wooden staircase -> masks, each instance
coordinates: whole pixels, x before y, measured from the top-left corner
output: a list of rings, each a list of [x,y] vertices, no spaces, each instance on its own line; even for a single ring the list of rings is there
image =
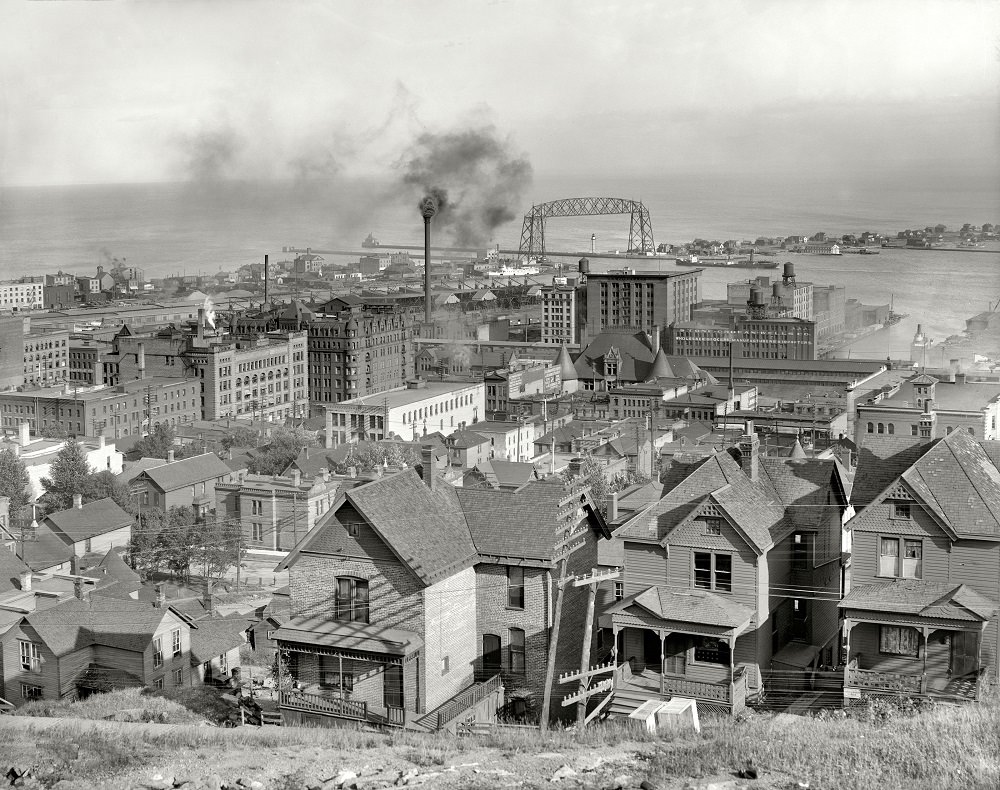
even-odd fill
[[[626,718],[641,705],[648,700],[658,698],[660,694],[646,690],[636,690],[618,687],[614,691],[614,696],[608,709],[609,715]],[[664,699],[668,699],[670,695],[664,695]]]

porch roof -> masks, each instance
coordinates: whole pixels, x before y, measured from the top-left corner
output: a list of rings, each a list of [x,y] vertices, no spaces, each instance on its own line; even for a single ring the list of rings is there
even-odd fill
[[[755,613],[750,609],[721,595],[702,590],[693,589],[681,591],[659,586],[653,586],[625,598],[609,607],[606,614],[628,614],[628,609],[634,606],[639,607],[660,620],[741,631],[748,626]]]
[[[304,618],[293,618],[275,631],[273,637],[276,642],[304,645],[314,649],[318,653],[325,653],[334,651],[399,656],[409,656],[422,648],[423,641],[418,634],[406,630],[362,623],[342,622],[319,616]]]
[[[928,618],[980,622],[991,620],[998,608],[998,604],[964,584],[942,583],[908,579],[857,586],[837,605],[842,609],[904,614]]]

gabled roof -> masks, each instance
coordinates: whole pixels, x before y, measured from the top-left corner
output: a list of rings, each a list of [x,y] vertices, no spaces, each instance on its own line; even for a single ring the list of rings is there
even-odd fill
[[[130,462],[126,462],[125,469],[115,477],[120,482],[128,483],[144,471],[156,467],[161,466],[167,463],[165,459],[149,457],[144,457]]]
[[[471,430],[466,430],[455,431],[448,439],[449,446],[459,449],[464,449],[481,445],[490,441],[488,438]]]
[[[455,488],[438,479],[432,491],[414,470],[410,469],[349,490],[345,496],[397,555],[424,583],[429,585],[472,563],[476,552],[458,501]]]
[[[13,590],[20,590],[20,574],[28,570],[28,567],[14,552],[5,550],[0,545],[0,594]]]
[[[869,435],[865,434],[858,449],[858,459],[852,493],[852,502],[858,511],[868,505],[933,446],[933,442],[917,443],[905,437],[892,437],[881,435]]]
[[[98,580],[98,591],[104,593],[103,587],[113,584],[126,594],[136,591],[141,587],[141,578],[133,569],[128,566],[118,551],[112,548],[103,557],[100,562],[84,570],[81,574]]]
[[[749,624],[754,614],[751,610],[728,597],[700,589],[678,590],[660,586],[654,586],[616,602],[605,610],[607,614],[622,613],[634,605],[640,607],[658,619],[741,630]]]
[[[147,478],[163,491],[172,491],[185,486],[215,478],[229,476],[231,469],[213,453],[205,453],[193,457],[179,460],[150,469],[145,470],[139,477]]]
[[[832,459],[761,457],[759,461],[761,471],[768,479],[772,488],[785,508],[785,514],[795,527],[806,529],[817,529],[829,523],[831,509],[846,506],[842,489],[838,490],[833,476],[841,474],[837,462]]]
[[[84,504],[78,508],[73,508],[49,514],[45,519],[56,534],[74,543],[131,525],[135,520],[109,497]]]
[[[191,643],[190,652],[192,665],[199,665],[241,646],[245,641],[243,634],[246,629],[246,622],[241,619],[229,619],[219,618],[198,621],[197,628],[191,631]]]
[[[854,588],[838,605],[842,609],[899,613],[935,618],[974,621],[988,621],[997,613],[998,603],[984,596],[968,585],[951,583],[941,583],[909,579],[902,579],[883,583],[863,585]]]
[[[169,611],[180,617],[172,608],[161,609],[142,602],[93,595],[88,602],[74,598],[58,605],[26,616],[27,622],[55,655],[60,656],[89,645],[96,644],[142,652]]]
[[[579,379],[601,379],[605,377],[602,360],[612,348],[616,349],[620,357],[620,362],[616,376],[618,381],[645,381],[655,355],[652,349],[650,339],[644,332],[627,333],[607,331],[598,334],[581,352],[573,364]]]
[[[25,540],[20,546],[23,560],[33,571],[45,570],[69,562],[74,553],[73,548],[60,537],[44,522],[37,524],[34,533],[34,538]]]
[[[517,462],[495,459],[491,459],[481,463],[476,467],[485,477],[488,482],[503,487],[519,487],[532,480],[537,478],[537,472],[533,464],[526,462]]]

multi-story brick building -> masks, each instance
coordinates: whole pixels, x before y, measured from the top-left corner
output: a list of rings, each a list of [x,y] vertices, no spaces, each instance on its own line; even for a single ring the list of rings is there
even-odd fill
[[[218,519],[233,519],[239,521],[246,547],[279,551],[288,551],[315,526],[318,519],[329,510],[335,500],[342,481],[331,478],[328,468],[324,467],[323,471],[314,478],[304,478],[297,468],[289,476],[241,474],[237,479],[215,483],[216,515]]]
[[[23,336],[23,357],[24,385],[29,386],[48,386],[62,384],[68,380],[69,363],[69,332],[65,330],[32,331]]]
[[[731,352],[736,356],[754,359],[814,360],[816,356],[816,322],[788,317],[750,317],[731,315],[726,323],[701,323],[689,322],[672,324],[669,328],[669,353],[686,357],[729,357]]]
[[[586,325],[586,289],[578,284],[576,278],[553,278],[553,284],[539,289],[542,304],[541,343],[571,345],[578,344]]]
[[[413,720],[432,730],[453,726],[456,720],[483,714],[477,707],[495,708],[500,677],[506,689],[521,689],[537,698],[543,694],[554,593],[551,577],[564,528],[580,545],[569,557],[570,572],[589,570],[596,560],[596,545],[609,534],[586,494],[554,482],[535,482],[515,492],[453,488],[436,478],[427,457],[420,471],[407,470],[352,489],[278,568],[290,570],[292,618],[274,633],[276,642],[293,657],[289,665],[301,689],[299,694],[282,694],[279,704],[285,719],[323,724],[346,718],[400,726]],[[570,585],[565,588],[561,632],[578,636],[560,640],[556,657],[557,672],[579,667],[586,591]]]
[[[373,313],[357,305],[334,312],[324,312],[322,307],[308,319],[308,379],[310,400],[314,413],[320,413],[325,405],[366,396],[402,387],[414,372],[414,358],[412,346],[413,328],[412,317],[404,312]]]
[[[199,384],[194,379],[152,377],[146,379],[129,381],[116,386],[100,385],[85,387],[66,385],[62,387],[0,392],[0,426],[5,434],[17,434],[22,423],[28,423],[31,433],[46,434],[55,431],[74,436],[102,436],[115,439],[146,434],[158,423],[174,426],[200,419]]]
[[[306,372],[307,340],[305,331],[271,332],[255,336],[233,335],[206,326],[204,311],[200,310],[194,327],[165,329],[150,335],[136,335],[126,326],[115,338],[114,351],[104,356],[105,375],[109,383],[117,384],[140,378],[144,374],[166,376],[187,376],[196,382],[199,390],[200,419],[211,420],[230,417],[277,421],[290,417],[306,415],[308,406],[308,388]]]
[[[664,327],[676,322],[690,321],[692,307],[700,301],[700,269],[674,273],[636,272],[633,268],[605,273],[588,273],[586,289],[587,299],[586,336],[581,342],[593,339],[607,328],[652,333],[655,327]]]

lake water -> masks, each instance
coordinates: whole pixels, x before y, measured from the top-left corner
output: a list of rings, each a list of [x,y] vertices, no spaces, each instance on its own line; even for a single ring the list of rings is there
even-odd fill
[[[322,186],[308,183],[253,183],[113,185],[0,189],[0,274],[6,277],[57,271],[87,273],[117,257],[145,270],[148,278],[177,273],[210,274],[262,259],[265,252],[280,260],[282,246],[357,249],[369,231],[386,243],[421,244],[422,228],[413,193],[381,180],[352,180]],[[1000,192],[990,178],[933,183],[851,175],[810,179],[808,174],[794,177],[714,178],[695,175],[656,178],[594,179],[583,176],[537,178],[521,204],[508,207],[514,219],[498,227],[491,242],[512,250],[519,245],[522,215],[535,203],[576,196],[604,195],[642,200],[649,210],[656,242],[680,243],[698,237],[721,240],[799,234],[900,230],[943,222],[950,227],[1000,221]],[[866,356],[905,355],[918,322],[938,340],[962,330],[966,318],[1000,299],[1000,254],[899,250],[883,250],[879,256],[777,256],[776,261],[794,260],[799,280],[847,286],[848,296],[869,304],[892,304],[910,318],[853,346],[852,354]],[[594,233],[598,252],[627,247],[629,219],[620,215],[550,219],[545,229],[548,250],[589,251]],[[703,296],[723,299],[727,282],[748,277],[751,271],[708,270],[703,275]]]

